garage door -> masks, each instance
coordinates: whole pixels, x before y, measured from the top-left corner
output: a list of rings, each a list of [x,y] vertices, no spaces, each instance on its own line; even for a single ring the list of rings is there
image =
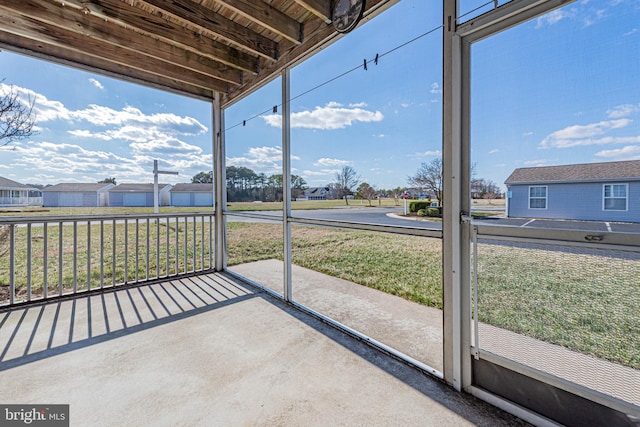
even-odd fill
[[[123,198],[123,206],[131,206],[133,207],[146,206],[146,193],[136,193],[134,194],[125,194]]]

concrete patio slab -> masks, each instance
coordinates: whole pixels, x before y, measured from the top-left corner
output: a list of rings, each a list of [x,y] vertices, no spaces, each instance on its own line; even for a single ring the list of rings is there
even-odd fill
[[[446,385],[414,369],[262,292],[218,274],[210,274],[83,296],[0,312],[0,403],[70,404],[71,426],[153,425],[158,426],[240,426],[251,425],[296,426],[359,425],[374,426],[485,425],[489,426],[526,425],[522,421],[470,396],[456,392]]]

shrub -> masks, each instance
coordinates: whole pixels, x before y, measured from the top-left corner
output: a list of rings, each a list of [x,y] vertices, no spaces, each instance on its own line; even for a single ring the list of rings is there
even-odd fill
[[[427,212],[423,209],[419,209],[417,212],[417,216],[427,216]]]
[[[439,217],[440,215],[440,210],[436,207],[431,207],[427,209],[426,214],[427,216],[432,217]]]
[[[411,201],[409,205],[409,212],[417,212],[422,209],[426,209],[431,205],[431,201]]]

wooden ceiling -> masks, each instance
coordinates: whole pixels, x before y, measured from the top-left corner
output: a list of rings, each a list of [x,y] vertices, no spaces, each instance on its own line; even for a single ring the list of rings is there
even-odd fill
[[[228,105],[278,76],[284,67],[293,65],[339,37],[331,23],[332,0],[0,0],[0,47],[108,75],[204,99],[212,99],[214,92],[222,94],[223,104]],[[400,0],[366,0],[365,21]]]

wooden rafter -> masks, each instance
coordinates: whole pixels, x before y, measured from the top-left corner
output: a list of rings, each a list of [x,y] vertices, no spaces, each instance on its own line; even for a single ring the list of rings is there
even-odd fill
[[[294,64],[339,37],[330,23],[331,0],[0,0],[0,47],[172,91],[210,100],[216,91],[226,106],[274,78],[283,68]],[[365,18],[400,0],[366,0]]]

